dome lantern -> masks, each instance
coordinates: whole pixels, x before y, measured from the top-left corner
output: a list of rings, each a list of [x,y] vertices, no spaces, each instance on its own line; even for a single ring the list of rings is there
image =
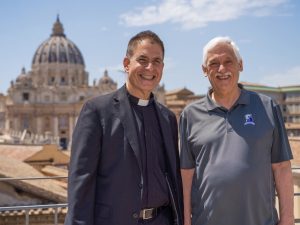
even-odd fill
[[[59,19],[59,15],[57,15],[57,19],[53,26],[52,32],[51,36],[60,36],[65,37],[63,26],[60,21]]]

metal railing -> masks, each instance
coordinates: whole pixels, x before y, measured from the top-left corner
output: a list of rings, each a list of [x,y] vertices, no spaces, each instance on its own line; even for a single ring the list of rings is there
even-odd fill
[[[63,204],[54,204],[36,205],[20,206],[4,207],[0,207],[0,214],[1,212],[10,211],[25,211],[25,225],[30,225],[30,221],[29,217],[30,213],[29,214],[30,210],[37,209],[54,209],[54,225],[58,225],[58,208],[67,208],[68,204],[67,203]]]
[[[67,209],[68,205],[67,203],[60,203],[58,204],[53,204],[33,205],[13,206],[0,207],[0,216],[2,214],[1,213],[10,212],[16,212],[14,211],[23,212],[25,212],[20,214],[25,214],[25,225],[30,225],[30,213],[32,210],[43,209],[52,209],[54,210],[53,215],[53,224],[55,225],[59,225],[59,218],[58,220],[59,213],[58,208],[63,208]],[[55,179],[66,179],[69,177],[65,176],[49,176],[45,177],[27,177],[7,178],[0,178],[0,182],[12,181],[21,180],[34,180]],[[0,218],[0,225],[2,225],[2,224],[1,217]]]
[[[30,210],[41,209],[52,209],[54,210],[53,217],[54,225],[58,225],[59,222],[58,219],[59,212],[58,211],[59,208],[63,208],[67,209],[68,205],[67,203],[62,203],[58,204],[53,204],[35,205],[17,206],[1,207],[0,205],[0,215],[5,212],[14,211],[25,211],[25,225],[30,225]],[[69,177],[63,176],[53,176],[49,177],[35,177],[5,178],[0,178],[0,182],[10,181],[17,180],[30,180],[51,179],[66,179]],[[295,198],[299,198],[300,197],[300,193],[296,192],[298,193],[294,193],[294,200],[295,202]],[[300,224],[300,218],[295,218],[295,224]],[[292,168],[292,170],[299,170],[300,172],[300,168],[296,167],[298,168]],[[1,220],[0,223],[1,225]]]

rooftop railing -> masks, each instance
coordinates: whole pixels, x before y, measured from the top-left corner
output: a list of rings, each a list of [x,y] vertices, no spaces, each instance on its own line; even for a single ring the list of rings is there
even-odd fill
[[[49,224],[58,225],[62,225],[67,211],[68,203],[61,203],[57,204],[53,204],[33,205],[11,206],[0,207],[0,225],[19,225],[23,224],[27,225],[44,224],[51,225]],[[4,182],[18,180],[30,180],[53,179],[66,179],[69,177],[61,176],[51,176],[47,177],[33,177],[11,178],[0,178],[0,182]],[[31,220],[32,217],[37,217],[43,214],[47,214],[47,222],[41,223],[41,218],[36,218]],[[10,223],[6,217],[11,217],[13,216],[17,217],[14,223]],[[294,192],[294,202],[296,202],[296,198],[300,198],[300,192]],[[300,218],[295,218],[295,224],[300,224]],[[294,171],[300,171],[300,167],[291,169]],[[298,200],[298,204],[300,205],[300,200]],[[42,213],[44,209],[47,212]],[[51,221],[53,222],[48,222]]]
[[[37,225],[35,224],[42,225],[48,225],[52,224],[57,225],[63,225],[68,205],[67,203],[60,203],[58,204],[54,204],[32,205],[10,206],[0,207],[0,225]],[[21,180],[33,180],[56,179],[66,179],[69,177],[63,176],[50,176],[46,177],[28,177],[6,178],[0,178],[0,182],[7,182]]]

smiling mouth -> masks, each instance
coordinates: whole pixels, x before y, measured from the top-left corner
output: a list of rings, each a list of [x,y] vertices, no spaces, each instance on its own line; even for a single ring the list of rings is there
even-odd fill
[[[218,78],[220,80],[226,80],[230,78],[231,77],[231,73],[226,73],[224,74],[216,74],[216,78]]]
[[[218,79],[223,80],[229,79],[230,76],[227,75],[223,76],[225,75],[221,76],[217,76]]]
[[[149,80],[150,81],[155,79],[155,76],[153,75],[140,75],[141,78],[145,80]]]

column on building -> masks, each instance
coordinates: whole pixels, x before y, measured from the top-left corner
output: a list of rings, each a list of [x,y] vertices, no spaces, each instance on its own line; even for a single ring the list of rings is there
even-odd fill
[[[43,127],[42,124],[43,126],[42,122],[43,124],[42,117],[41,116],[37,116],[36,121],[36,133],[38,134],[42,134],[43,132]]]
[[[13,126],[13,130],[18,131],[22,130],[21,129],[21,123],[20,125],[21,121],[19,116],[18,116],[13,119],[13,124],[14,124]]]
[[[72,140],[72,136],[74,129],[75,124],[74,117],[75,116],[70,115],[69,118],[69,137],[68,142],[69,140],[69,145],[67,146],[70,146]]]
[[[5,119],[5,129],[7,132],[12,130],[12,127],[10,127],[10,120],[9,119]]]
[[[53,126],[53,135],[54,137],[58,137],[59,136],[58,123],[58,117],[56,116],[53,117],[53,123],[54,121]]]

